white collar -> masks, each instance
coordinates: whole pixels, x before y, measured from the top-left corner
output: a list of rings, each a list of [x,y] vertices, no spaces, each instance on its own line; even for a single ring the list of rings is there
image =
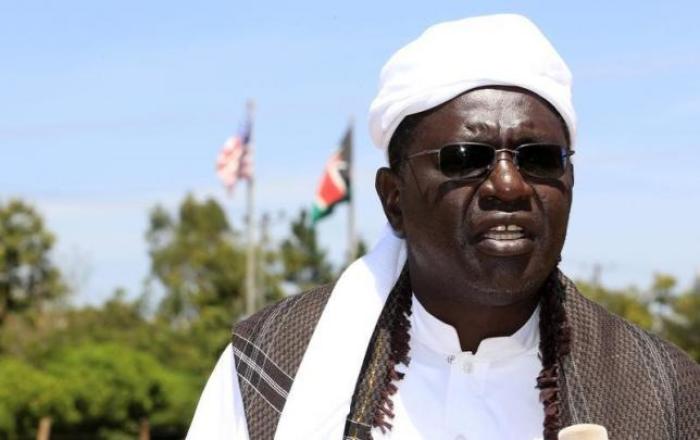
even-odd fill
[[[432,351],[445,356],[454,356],[462,354],[458,336],[455,328],[432,315],[424,307],[413,294],[411,323],[412,327],[411,337],[415,339],[412,343],[418,343]],[[474,355],[474,359],[492,362],[504,360],[538,349],[539,341],[539,304],[526,323],[512,335],[508,336],[487,338],[481,341]]]

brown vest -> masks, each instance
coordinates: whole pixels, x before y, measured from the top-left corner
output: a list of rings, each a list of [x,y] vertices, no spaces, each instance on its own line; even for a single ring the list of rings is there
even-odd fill
[[[634,439],[700,440],[700,367],[674,346],[614,315],[582,296],[571,282],[562,275],[562,281],[566,294],[564,304],[572,331],[571,353],[563,359],[559,385],[561,390],[563,426],[578,423],[596,423],[607,427],[611,440]],[[232,340],[236,368],[246,415],[250,440],[272,440],[288,394],[312,334],[334,286],[326,285],[286,299],[259,312],[234,326]]]

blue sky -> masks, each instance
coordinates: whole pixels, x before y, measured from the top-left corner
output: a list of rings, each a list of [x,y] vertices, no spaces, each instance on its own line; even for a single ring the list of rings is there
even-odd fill
[[[393,52],[435,22],[488,13],[517,12],[530,16],[553,42],[574,72],[574,100],[579,118],[575,200],[562,268],[574,276],[589,277],[596,263],[603,265],[603,281],[614,286],[648,285],[654,271],[671,272],[687,287],[700,266],[700,195],[700,123],[700,5],[696,1],[644,2],[485,1],[223,2],[120,1],[0,2],[0,164],[0,201],[17,196],[36,204],[59,239],[55,258],[79,288],[75,301],[99,303],[119,285],[138,295],[149,265],[144,242],[148,208],[159,202],[173,210],[187,192],[219,199],[226,207],[235,226],[241,227],[244,197],[226,198],[213,173],[215,155],[226,137],[237,129],[247,97],[257,100],[256,144],[259,211],[292,215],[309,204],[325,161],[337,144],[350,116],[355,117],[358,228],[369,242],[376,239],[384,220],[373,190],[373,174],[383,156],[371,146],[366,127],[367,106],[375,93],[379,69]],[[343,255],[345,218],[343,209],[320,226],[321,241],[336,259]],[[272,226],[276,237],[285,233],[286,220]]]

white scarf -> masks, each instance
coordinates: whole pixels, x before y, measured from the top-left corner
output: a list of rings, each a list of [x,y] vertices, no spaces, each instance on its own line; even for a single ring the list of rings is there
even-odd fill
[[[387,224],[381,239],[368,254],[351,264],[341,275],[334,288],[318,323],[296,375],[277,428],[275,439],[296,439],[341,438],[352,397],[366,351],[375,326],[388,295],[396,282],[406,260],[406,249],[404,240],[397,238]]]

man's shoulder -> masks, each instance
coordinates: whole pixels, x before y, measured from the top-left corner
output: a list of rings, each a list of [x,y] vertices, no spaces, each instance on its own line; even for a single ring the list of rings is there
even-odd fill
[[[233,336],[261,339],[269,334],[279,335],[283,333],[291,333],[299,337],[310,336],[331,294],[334,284],[331,283],[313,288],[305,292],[289,296],[275,303],[268,306],[233,325]]]
[[[622,317],[608,310],[604,306],[582,294],[577,290],[572,290],[567,293],[565,305],[570,322],[579,339],[587,340],[600,339],[607,346],[615,345],[616,341],[620,339],[635,341],[641,338],[659,347],[671,344],[654,334],[642,328]]]
[[[580,349],[585,348],[589,349],[598,348],[604,351],[609,350],[617,352],[614,358],[619,359],[629,358],[638,360],[640,365],[645,358],[650,362],[669,364],[676,371],[680,374],[688,374],[696,376],[700,387],[700,366],[683,351],[672,343],[664,339],[657,334],[646,330],[620,316],[609,311],[598,303],[584,296],[579,291],[572,291],[567,296],[566,307],[575,337]],[[657,356],[663,359],[652,359]]]
[[[700,438],[700,419],[696,410],[700,402],[700,366],[679,348],[655,334],[644,330],[568,287],[564,305],[570,325],[572,337],[569,356],[565,362],[565,372],[569,411],[575,410],[598,423],[609,426],[612,438]]]
[[[324,285],[299,294],[288,297],[263,309],[249,317],[240,321],[234,325],[231,343],[236,371],[247,418],[247,424],[250,438],[272,438],[293,382],[317,323],[330,296],[333,285]]]

